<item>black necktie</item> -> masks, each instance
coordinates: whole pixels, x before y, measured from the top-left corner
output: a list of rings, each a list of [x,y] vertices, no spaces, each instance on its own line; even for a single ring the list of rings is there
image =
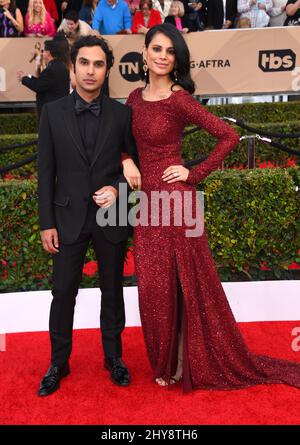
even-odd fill
[[[96,116],[99,116],[100,112],[100,104],[98,101],[89,103],[85,103],[77,99],[76,98],[75,109],[76,114],[81,114],[79,113],[86,111],[84,110],[88,110]]]

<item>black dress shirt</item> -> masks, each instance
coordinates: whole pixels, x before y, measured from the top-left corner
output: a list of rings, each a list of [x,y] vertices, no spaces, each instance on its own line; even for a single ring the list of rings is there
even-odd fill
[[[98,117],[89,110],[85,110],[77,114],[76,115],[77,120],[80,133],[83,145],[85,148],[87,157],[89,164],[91,164],[95,148],[98,132],[100,129],[101,115],[101,111],[102,93],[95,99],[91,102],[99,102],[100,106],[100,113]],[[88,206],[85,223],[82,232],[89,232],[94,229],[97,225],[96,220],[96,214],[99,207],[94,201],[92,195],[91,195],[88,202]],[[74,99],[74,108],[77,100],[82,102],[84,104],[88,104],[75,90]]]
[[[97,116],[88,110],[83,111],[77,114],[77,120],[78,124],[83,145],[86,151],[86,154],[89,164],[91,164],[94,152],[97,136],[100,127],[101,115],[101,98],[102,98],[101,94],[95,99],[91,102],[99,102],[100,106],[100,112],[99,116]],[[80,101],[84,104],[88,104],[75,90],[74,98],[76,104],[76,100]]]

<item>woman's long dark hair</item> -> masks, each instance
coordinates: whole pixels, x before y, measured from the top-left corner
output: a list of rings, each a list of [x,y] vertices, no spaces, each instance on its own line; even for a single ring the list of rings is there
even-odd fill
[[[150,28],[145,37],[145,47],[147,48],[155,35],[158,33],[162,33],[171,40],[175,51],[175,65],[174,69],[170,74],[171,80],[175,83],[171,86],[179,85],[192,94],[195,92],[195,85],[190,73],[190,53],[187,45],[181,34],[173,24],[165,23]],[[143,67],[143,61],[141,60],[139,70],[140,77],[148,84],[149,82],[149,73],[145,74]],[[177,80],[174,80],[176,76]]]
[[[17,8],[16,4],[16,0],[11,0],[10,2],[9,9],[8,7],[9,12],[13,13],[15,12]]]

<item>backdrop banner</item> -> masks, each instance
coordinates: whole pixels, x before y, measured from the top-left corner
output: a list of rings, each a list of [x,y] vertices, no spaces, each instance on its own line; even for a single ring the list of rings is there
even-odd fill
[[[300,27],[293,27],[209,31],[187,34],[185,38],[191,53],[191,72],[196,84],[196,94],[203,96],[228,96],[232,95],[290,93],[300,91]],[[16,74],[17,70],[22,70],[26,73],[35,74],[35,66],[38,61],[37,57],[33,57],[36,50],[45,39],[33,38],[1,38],[0,43],[0,102],[12,102],[35,101],[35,94],[17,81]],[[138,35],[118,35],[114,36],[105,36],[114,51],[115,63],[111,71],[109,84],[111,97],[118,98],[125,98],[134,89],[144,84],[139,80],[138,69],[138,63],[143,46],[144,36]]]

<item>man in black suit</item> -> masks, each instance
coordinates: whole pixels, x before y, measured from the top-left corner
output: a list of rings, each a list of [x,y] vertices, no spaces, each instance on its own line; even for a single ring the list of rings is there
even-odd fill
[[[24,85],[36,93],[36,99],[38,115],[40,117],[43,105],[49,102],[54,101],[69,94],[70,90],[70,81],[69,70],[62,56],[62,49],[59,41],[54,39],[45,41],[43,55],[46,64],[47,64],[46,68],[42,71],[39,77],[27,75],[22,71],[18,71],[17,74],[18,80]]]
[[[206,12],[208,0],[183,0],[182,2],[184,6],[185,14],[187,16],[189,24],[188,27],[190,32],[203,31],[206,25]]]
[[[46,396],[58,389],[61,378],[69,374],[70,370],[68,361],[71,353],[73,317],[75,301],[82,275],[83,264],[88,246],[91,240],[95,251],[99,266],[101,297],[101,321],[102,341],[105,359],[104,365],[110,372],[113,382],[122,386],[128,385],[130,381],[129,372],[122,360],[121,334],[125,325],[122,276],[126,247],[129,231],[128,225],[115,225],[100,227],[96,221],[96,214],[100,207],[106,209],[114,204],[117,208],[123,198],[127,200],[127,190],[119,197],[120,184],[124,188],[127,183],[122,173],[121,152],[126,152],[135,158],[136,152],[135,144],[131,132],[131,112],[130,108],[104,95],[101,89],[113,63],[113,55],[105,40],[94,36],[87,36],[79,39],[72,47],[71,55],[76,81],[76,90],[69,96],[44,106],[40,123],[38,165],[38,189],[41,236],[44,249],[53,255],[53,297],[50,314],[50,335],[52,350],[51,365],[41,383],[39,391],[39,396]],[[136,177],[130,183],[134,186],[139,186],[140,177]]]
[[[237,0],[209,0],[207,3],[207,27],[214,29],[226,29],[234,27],[234,22],[236,18],[237,14]]]

